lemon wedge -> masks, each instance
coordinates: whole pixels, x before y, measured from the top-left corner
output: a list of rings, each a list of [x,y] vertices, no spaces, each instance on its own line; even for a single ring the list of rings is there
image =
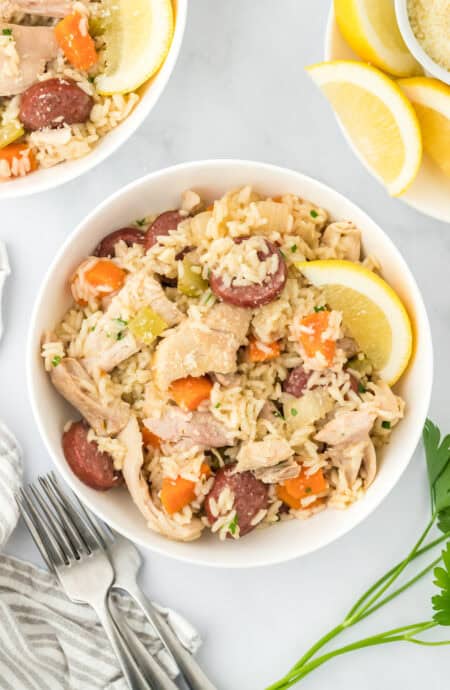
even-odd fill
[[[400,33],[396,18],[394,0],[334,0],[334,6],[336,18],[339,28],[346,41],[356,54],[364,60],[396,76],[406,77],[422,73],[422,69],[409,51]]]
[[[425,151],[443,171],[446,175],[450,176],[450,86],[432,78],[421,77],[402,79],[398,81],[399,86],[412,103],[414,107],[422,130],[423,146]]]
[[[296,266],[311,284],[321,289],[328,305],[331,309],[342,312],[344,325],[374,366],[380,377],[392,385],[398,380],[408,365],[412,352],[413,337],[411,324],[407,311],[395,291],[378,275],[358,264],[343,260],[316,260],[296,263]]]
[[[127,93],[136,89],[156,73],[167,56],[172,40],[174,27],[173,8],[170,0],[106,0],[103,21],[103,36],[106,45],[105,54],[106,69],[95,80],[98,92],[104,95]]]
[[[357,152],[375,176],[383,182],[392,196],[401,195],[415,179],[420,166],[422,155],[422,147],[420,127],[412,105],[396,84],[379,70],[364,63],[353,61],[338,60],[316,64],[306,70],[328,99]]]

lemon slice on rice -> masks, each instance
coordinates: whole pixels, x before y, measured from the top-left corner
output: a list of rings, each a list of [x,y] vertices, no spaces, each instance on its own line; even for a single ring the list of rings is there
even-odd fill
[[[308,73],[330,102],[358,154],[375,175],[384,183],[390,194],[395,196],[403,193],[415,179],[420,166],[422,155],[422,142],[419,124],[412,105],[393,80],[374,67],[357,61],[338,60],[316,64],[307,68]]]
[[[407,77],[422,73],[420,66],[408,49],[401,35],[396,18],[394,0],[334,0],[334,7],[338,26],[346,41],[359,57],[396,76]]]
[[[105,61],[106,67],[103,73],[98,76],[95,81],[98,92],[104,95],[130,92],[136,89],[156,73],[168,54],[173,35],[174,25],[173,10],[171,0],[105,0],[102,20],[103,28],[102,36],[105,42]]]
[[[311,284],[321,289],[327,304],[332,309],[342,312],[344,325],[374,366],[381,378],[385,380],[391,385],[397,381],[405,370],[411,357],[413,342],[412,327],[407,311],[395,291],[378,275],[358,264],[343,260],[316,260],[296,263],[296,266]]]

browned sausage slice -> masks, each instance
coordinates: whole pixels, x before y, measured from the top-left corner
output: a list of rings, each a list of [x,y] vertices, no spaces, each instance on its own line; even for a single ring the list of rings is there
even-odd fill
[[[89,428],[84,419],[72,424],[68,430],[63,433],[62,444],[65,457],[70,467],[74,473],[83,483],[92,488],[101,491],[107,490],[121,484],[121,476],[114,470],[113,459],[108,453],[100,452],[96,443],[87,439]]]
[[[156,244],[158,237],[168,235],[171,230],[176,230],[181,221],[185,220],[185,216],[182,216],[178,210],[171,210],[163,213],[156,218],[148,230],[147,233],[145,246],[147,250]]]
[[[291,370],[283,384],[283,391],[292,395],[298,398],[302,396],[305,389],[306,389],[308,381],[310,377],[310,373],[306,372],[302,366],[298,366]]]
[[[259,480],[249,471],[233,473],[234,465],[220,469],[217,473],[213,486],[205,500],[205,509],[210,524],[213,524],[217,519],[211,511],[210,502],[212,498],[217,502],[221,493],[225,487],[229,487],[230,491],[234,494],[234,500],[233,507],[236,511],[237,521],[239,528],[239,535],[244,536],[255,528],[251,523],[260,510],[267,508],[269,499],[268,486]],[[226,536],[230,537],[233,535],[229,534]]]
[[[44,81],[35,83],[24,92],[21,97],[19,118],[26,129],[33,131],[48,127],[55,128],[68,124],[82,123],[88,120],[93,104],[93,98],[80,89],[73,80],[52,78]]]
[[[259,257],[262,260],[273,254],[278,254],[279,260],[277,270],[271,275],[267,276],[263,283],[244,286],[227,286],[219,275],[212,273],[210,276],[210,286],[215,295],[227,303],[237,306],[247,308],[255,308],[269,303],[275,299],[281,294],[287,279],[287,269],[285,261],[278,247],[274,244],[266,240],[267,252]],[[248,238],[239,238],[236,242],[240,243]]]
[[[126,227],[115,231],[105,236],[97,246],[94,251],[94,255],[100,257],[115,257],[115,245],[121,240],[125,242],[128,247],[132,246],[134,244],[144,244],[146,240],[146,234],[134,227]]]

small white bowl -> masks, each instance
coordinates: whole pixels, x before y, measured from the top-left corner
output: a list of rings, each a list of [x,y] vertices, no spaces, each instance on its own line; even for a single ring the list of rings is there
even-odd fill
[[[450,72],[437,63],[430,56],[423,48],[414,33],[410,22],[408,10],[408,0],[395,0],[395,8],[398,26],[404,40],[409,50],[415,58],[422,66],[427,74],[431,75],[441,81],[450,85]]]
[[[432,349],[430,328],[422,299],[415,281],[404,260],[387,235],[355,204],[320,182],[293,171],[260,163],[235,160],[214,160],[183,164],[151,174],[132,183],[106,200],[81,223],[64,243],[49,269],[37,298],[31,322],[27,347],[27,378],[32,407],[41,436],[58,470],[82,500],[98,515],[115,529],[142,546],[177,559],[205,565],[237,568],[273,564],[307,554],[333,541],[356,526],[376,508],[396,484],[409,462],[419,440],[428,409],[432,384]],[[346,511],[324,511],[308,521],[288,521],[267,529],[256,530],[239,541],[220,541],[216,535],[206,534],[198,541],[186,544],[170,541],[148,529],[143,518],[133,504],[125,488],[103,493],[92,490],[78,480],[67,465],[61,447],[61,438],[65,422],[78,416],[54,389],[45,371],[39,352],[42,333],[54,327],[71,303],[68,277],[104,235],[139,217],[177,207],[182,192],[191,187],[210,202],[228,190],[249,183],[262,194],[273,195],[290,192],[299,195],[328,210],[333,218],[353,221],[362,231],[364,252],[379,257],[385,277],[403,300],[413,320],[416,338],[413,360],[396,388],[406,401],[406,415],[382,455],[378,476],[364,498]]]
[[[147,117],[158,101],[168,82],[176,63],[182,43],[186,22],[188,0],[175,0],[174,4],[175,18],[175,26],[173,38],[169,52],[161,68],[154,77],[147,81],[138,91],[140,99],[136,106],[128,117],[114,129],[101,138],[92,151],[85,156],[76,160],[66,161],[47,169],[40,169],[30,174],[20,178],[16,178],[0,183],[0,200],[27,196],[35,193],[47,191],[76,178],[95,167],[118,149],[122,144],[126,142]]]

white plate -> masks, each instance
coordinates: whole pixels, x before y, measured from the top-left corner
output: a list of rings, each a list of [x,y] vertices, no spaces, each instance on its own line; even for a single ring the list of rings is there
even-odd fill
[[[398,198],[422,213],[442,221],[450,222],[450,179],[444,175],[428,156],[425,155],[418,175],[412,186],[403,195]],[[347,59],[355,60],[359,59],[345,41],[340,32],[336,21],[333,6],[331,5],[327,26],[325,38],[324,56],[325,60]],[[356,150],[343,129],[344,136],[354,152],[366,168],[371,172],[364,161]]]
[[[432,352],[430,328],[422,299],[415,281],[404,260],[387,235],[355,204],[320,182],[293,171],[256,162],[225,160],[216,160],[183,164],[154,173],[136,181],[114,194],[91,213],[74,231],[64,243],[49,269],[37,297],[30,328],[27,349],[27,374],[31,403],[41,436],[58,470],[84,502],[105,521],[140,545],[177,559],[205,565],[237,568],[273,564],[307,554],[333,541],[357,525],[377,507],[397,482],[408,464],[418,442],[428,409],[432,382]],[[199,540],[188,544],[171,541],[149,530],[124,488],[104,493],[94,491],[80,482],[68,467],[61,448],[61,436],[66,422],[79,416],[57,393],[44,369],[39,352],[42,333],[53,328],[72,302],[67,278],[105,235],[139,217],[178,207],[182,191],[192,187],[210,202],[230,189],[250,183],[262,194],[294,193],[328,210],[333,218],[351,220],[362,230],[364,253],[377,255],[383,268],[383,274],[403,300],[412,318],[416,332],[416,346],[413,361],[396,388],[406,401],[407,414],[383,452],[378,476],[364,498],[345,511],[327,510],[307,521],[288,521],[267,529],[256,530],[239,541],[220,541],[216,535],[207,533]]]

